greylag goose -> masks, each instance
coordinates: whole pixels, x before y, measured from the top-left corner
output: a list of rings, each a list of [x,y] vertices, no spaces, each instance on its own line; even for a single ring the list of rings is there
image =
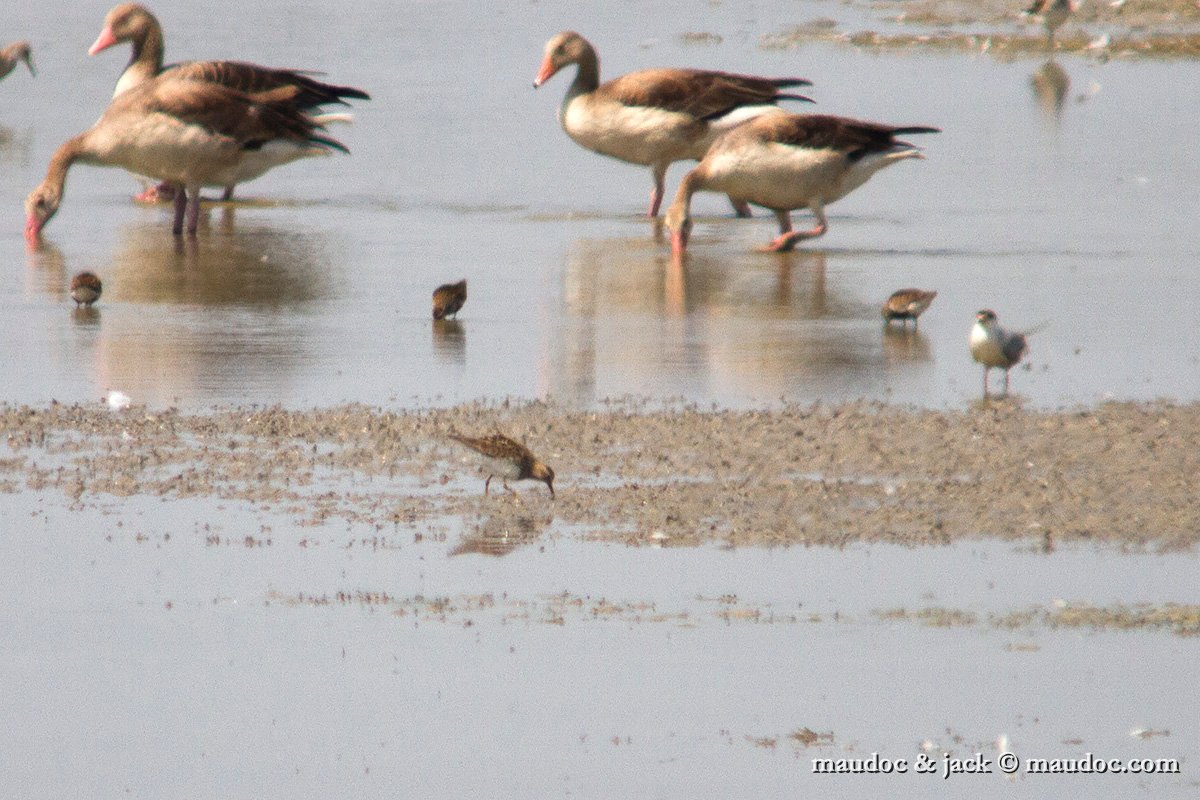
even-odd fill
[[[164,66],[165,43],[161,24],[149,10],[137,3],[122,3],[110,9],[105,18],[102,29],[87,53],[93,55],[124,42],[131,44],[131,58],[115,86],[114,97],[135,86],[168,71],[176,77],[214,82],[242,92],[251,93],[273,90],[285,86],[295,86],[298,90],[294,101],[300,109],[310,113],[327,104],[347,105],[346,98],[369,100],[369,94],[354,87],[332,85],[315,80],[308,72],[271,68],[250,63],[231,61],[192,61]],[[143,200],[170,199],[170,189],[163,185],[151,189],[138,197]],[[345,114],[322,114],[314,117],[319,124],[349,119]],[[262,172],[237,175],[236,183],[245,182],[261,176]],[[234,183],[224,187],[224,200],[232,198]]]
[[[775,103],[786,99],[813,102],[806,96],[781,92],[783,88],[811,85],[811,81],[798,78],[768,78],[702,70],[662,68],[636,71],[600,84],[599,61],[594,47],[578,33],[566,30],[549,40],[533,87],[539,87],[565,66],[575,64],[578,71],[559,108],[559,120],[566,133],[584,148],[630,163],[651,166],[653,185],[648,216],[656,217],[663,197],[665,174],[672,162],[688,159],[700,160],[717,137],[744,121],[768,113],[782,113]],[[750,212],[740,197],[730,196],[740,216]]]
[[[978,311],[969,336],[969,346],[973,360],[983,365],[984,369],[983,387],[984,397],[988,396],[988,376],[991,368],[1002,368],[1005,373],[1004,392],[1006,396],[1009,388],[1009,372],[1021,359],[1028,350],[1028,343],[1025,334],[1006,330],[999,325],[996,313],[989,309]]]
[[[30,45],[25,41],[18,41],[8,45],[0,50],[0,79],[6,77],[16,66],[18,62],[24,61],[32,76],[36,77],[36,71],[32,59]]]
[[[824,208],[865,183],[875,172],[906,158],[924,158],[915,146],[896,139],[896,135],[940,132],[937,128],[921,126],[896,127],[832,116],[781,114],[760,116],[726,133],[715,142],[698,165],[685,176],[664,221],[672,233],[672,249],[677,255],[685,251],[691,229],[690,206],[692,195],[700,190],[726,193],[774,211],[782,233],[765,250],[786,252],[801,240],[821,236],[828,229]],[[790,211],[808,207],[818,222],[811,230],[792,231]]]
[[[314,153],[335,150],[349,152],[340,142],[319,133],[319,126],[296,106],[297,88],[289,86],[250,95],[215,83],[179,79],[168,72],[129,89],[114,99],[99,120],[88,130],[66,141],[52,155],[45,179],[26,199],[26,239],[36,242],[44,225],[59,210],[68,170],[75,162],[120,167],[176,186],[173,233],[181,234],[186,209],[188,234],[195,234],[198,224],[200,186],[226,185],[247,171],[264,170]]]
[[[927,291],[911,288],[898,290],[890,295],[881,308],[881,313],[886,323],[890,323],[895,320],[900,320],[906,326],[910,319],[916,326],[919,316],[930,306],[937,295],[937,291]]]

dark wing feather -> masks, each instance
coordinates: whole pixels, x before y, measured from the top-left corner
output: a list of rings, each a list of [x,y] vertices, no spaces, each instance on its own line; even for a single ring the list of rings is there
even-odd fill
[[[169,73],[178,78],[212,82],[249,94],[271,90],[286,86],[297,87],[295,102],[299,108],[306,110],[330,103],[347,104],[344,98],[370,99],[369,94],[353,87],[332,85],[316,80],[304,71],[270,68],[246,62],[226,61],[196,61],[170,65],[164,69],[164,73]]]
[[[1028,344],[1025,336],[1019,333],[1014,333],[1004,343],[1002,351],[1006,359],[1012,364],[1017,363],[1026,351]]]
[[[318,134],[319,127],[296,104],[295,98],[300,90],[289,85],[251,95],[219,84],[195,80],[177,80],[168,74],[157,79],[147,87],[151,94],[146,110],[160,112],[231,138],[247,149],[255,149],[272,140],[283,139],[320,145],[346,151],[345,147],[335,140]],[[137,95],[132,91],[124,94]]]
[[[792,78],[775,79],[713,71],[678,69],[653,69],[636,72],[615,79],[602,86],[602,90],[626,105],[659,108],[664,110],[689,114],[699,119],[716,119],[741,106],[771,104],[782,99],[809,99],[802,96],[781,93],[780,88],[812,84],[808,80]]]
[[[899,144],[904,144],[895,138],[897,134],[927,133],[940,132],[937,128],[922,126],[898,127],[828,115],[773,115],[761,117],[757,120],[758,130],[763,139],[811,149],[831,149],[843,152],[853,161],[873,152],[884,152]]]

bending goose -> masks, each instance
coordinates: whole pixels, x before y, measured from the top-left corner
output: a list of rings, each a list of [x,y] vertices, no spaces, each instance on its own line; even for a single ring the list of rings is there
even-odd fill
[[[15,67],[19,61],[24,61],[32,76],[36,77],[36,72],[32,60],[30,46],[27,41],[18,41],[10,44],[0,50],[0,79],[6,77]]]
[[[688,159],[700,160],[717,136],[747,120],[768,113],[783,113],[775,104],[785,99],[813,102],[806,96],[781,92],[782,88],[811,85],[811,81],[798,78],[769,78],[690,69],[649,69],[630,73],[601,84],[599,80],[599,59],[593,46],[577,32],[565,30],[546,43],[543,62],[533,85],[536,89],[569,64],[577,65],[576,77],[567,91],[558,114],[562,127],[571,138],[585,148],[626,162],[651,166],[654,185],[647,216],[656,217],[663,197],[665,174],[672,162]],[[750,212],[740,197],[730,196],[740,216]]]
[[[208,81],[247,93],[263,92],[290,85],[298,90],[294,102],[303,111],[312,112],[327,104],[347,105],[346,98],[368,100],[371,95],[354,87],[332,85],[318,81],[303,71],[271,68],[250,63],[230,61],[194,61],[164,66],[164,35],[159,21],[147,8],[135,3],[121,3],[107,13],[100,33],[88,52],[90,56],[126,41],[131,45],[131,58],[115,86],[114,97],[135,86],[167,72],[179,78]],[[261,176],[265,170],[236,175],[236,181],[225,186],[224,199],[232,197],[234,183],[243,183]],[[138,199],[170,199],[168,190],[161,186],[150,189]],[[349,119],[346,115],[325,114],[313,116],[318,124]]]
[[[924,157],[914,145],[896,139],[896,135],[940,132],[937,128],[922,126],[896,127],[826,115],[773,114],[759,117],[729,132],[716,141],[698,165],[685,176],[664,221],[672,233],[672,250],[679,255],[685,251],[692,225],[690,210],[691,195],[700,190],[723,192],[774,211],[780,225],[780,235],[764,250],[783,251],[792,249],[798,241],[823,235],[828,228],[824,208],[866,182],[877,171],[904,159]],[[792,231],[790,211],[806,207],[816,216],[817,224],[810,230]]]
[[[296,106],[296,87],[284,87],[251,95],[215,83],[178,79],[169,72],[121,93],[92,127],[61,145],[51,158],[45,179],[26,199],[26,239],[33,243],[61,205],[68,169],[76,162],[124,168],[134,173],[169,182],[176,187],[173,233],[181,234],[186,209],[188,234],[195,234],[198,224],[201,185],[227,185],[237,176],[256,169],[262,171],[295,159],[333,150],[348,151],[340,142],[319,133],[320,126]]]

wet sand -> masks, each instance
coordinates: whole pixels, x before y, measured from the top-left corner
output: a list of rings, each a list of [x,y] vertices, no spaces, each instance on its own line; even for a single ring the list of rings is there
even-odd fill
[[[864,403],[741,411],[710,411],[689,407],[660,408],[643,401],[614,402],[603,412],[576,412],[545,404],[471,404],[445,409],[392,412],[354,405],[302,411],[240,407],[199,414],[134,408],[115,413],[102,406],[0,406],[0,425],[8,445],[0,461],[0,491],[59,491],[72,504],[103,504],[115,497],[212,498],[241,501],[288,515],[296,528],[272,531],[275,541],[302,543],[308,528],[334,519],[433,536],[447,518],[489,516],[491,526],[528,543],[547,533],[654,546],[846,545],[857,541],[936,546],[969,537],[1024,542],[1047,551],[1065,543],[1098,542],[1111,547],[1159,551],[1193,548],[1200,534],[1200,404],[1105,404],[1089,410],[1030,412],[1011,399],[979,403],[966,411],[930,411]],[[525,483],[483,496],[483,474],[462,448],[444,438],[449,430],[475,434],[500,430],[524,442],[557,471],[557,501],[538,483]],[[475,546],[487,553],[486,529]]]
[[[913,2],[887,1],[853,4],[887,30],[845,30],[833,19],[819,18],[763,36],[760,45],[768,49],[788,47],[815,41],[842,43],[869,49],[915,49],[924,48],[968,52],[987,52],[1000,58],[1044,55],[1046,51],[1046,37],[1039,20],[1023,17],[1020,13],[1029,3],[1014,4],[1005,0],[980,0],[971,3],[952,0],[917,0]],[[1189,0],[1155,0],[1112,5],[1108,2],[1083,2],[1058,32],[1056,52],[1085,53],[1098,57],[1191,58],[1200,55],[1200,7]]]

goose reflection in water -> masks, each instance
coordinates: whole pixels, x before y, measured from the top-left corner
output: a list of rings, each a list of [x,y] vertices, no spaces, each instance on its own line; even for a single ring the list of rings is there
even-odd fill
[[[98,388],[117,387],[144,403],[154,405],[232,397],[287,397],[325,335],[320,328],[312,328],[296,307],[320,303],[332,295],[330,249],[319,235],[259,227],[249,235],[201,237],[172,246],[163,240],[159,222],[149,219],[123,227],[110,262],[88,265],[104,277],[107,312],[96,343],[93,381]]]
[[[578,239],[570,248],[564,270],[564,313],[559,335],[549,342],[539,389],[555,397],[584,405],[606,396],[704,397],[737,402],[812,394],[826,381],[845,382],[847,371],[856,386],[878,360],[878,339],[873,335],[846,335],[846,328],[862,315],[861,303],[831,287],[826,276],[829,255],[824,249],[765,255],[740,249],[721,252],[717,247],[689,253],[677,260],[644,238]],[[854,256],[839,256],[845,266]]]

